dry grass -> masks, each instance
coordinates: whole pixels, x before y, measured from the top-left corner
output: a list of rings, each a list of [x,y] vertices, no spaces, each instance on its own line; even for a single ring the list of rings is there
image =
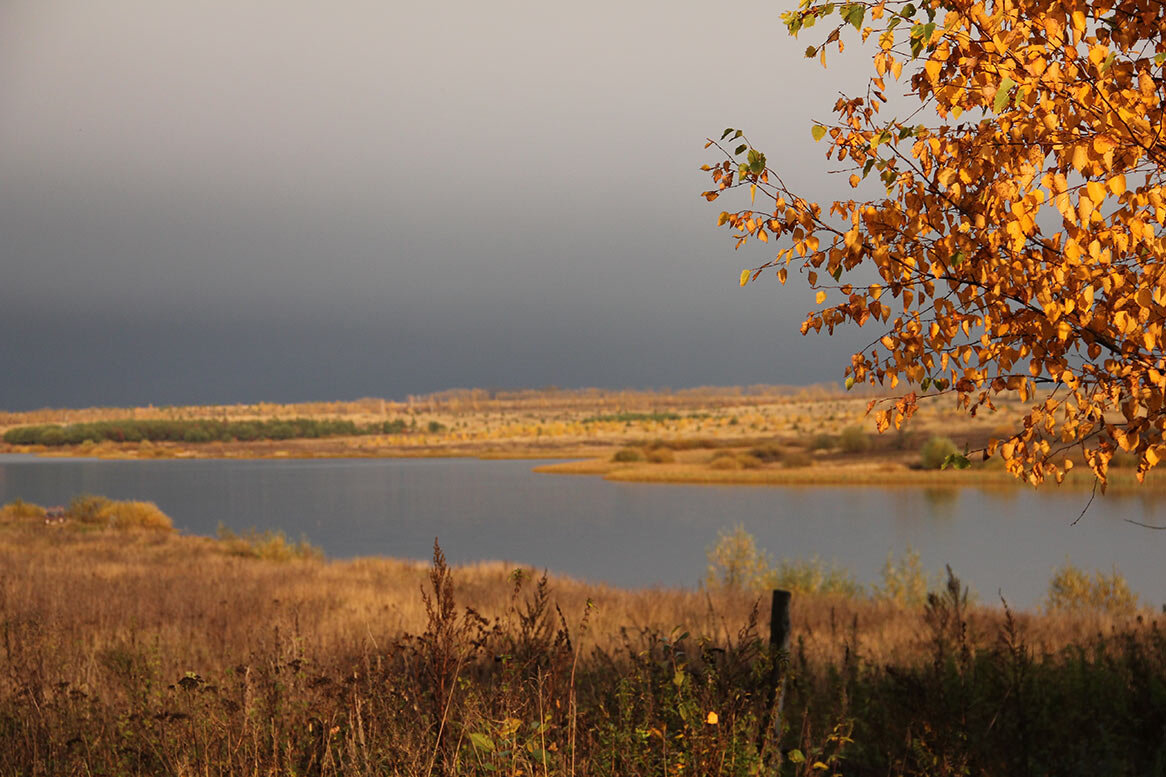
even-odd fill
[[[486,563],[453,569],[385,559],[330,561],[306,555],[261,557],[238,553],[233,542],[153,531],[97,529],[70,521],[61,526],[15,518],[0,525],[0,601],[3,617],[0,675],[0,773],[333,774],[750,774],[778,755],[770,742],[757,749],[768,664],[754,597],[739,591],[619,590],[560,578],[535,586],[536,571]],[[1019,713],[1043,744],[1050,710],[1092,699],[1118,727],[1132,716],[1156,720],[1139,697],[1120,690],[1131,662],[1154,689],[1166,679],[1157,622],[1149,616],[1114,617],[1094,612],[1008,615],[996,609],[936,603],[912,609],[885,601],[801,595],[793,603],[794,645],[787,703],[791,728],[782,741],[830,764],[843,748],[851,774],[883,774],[897,758],[896,774],[950,773],[909,760],[938,749],[961,763],[1017,764],[1031,746],[1008,741]],[[1120,743],[1130,764],[1143,765],[1153,742],[1124,739]],[[1032,757],[1076,759],[1063,740],[1049,741]],[[1027,663],[1024,685],[1009,684],[1019,656]],[[1020,687],[1033,716],[1007,702]],[[1092,738],[1093,753],[1113,754],[1112,742]],[[974,707],[962,708],[964,695],[989,694]],[[829,732],[852,731],[859,741],[851,746]],[[989,716],[992,747],[978,744]],[[1060,677],[1083,677],[1080,691]]]

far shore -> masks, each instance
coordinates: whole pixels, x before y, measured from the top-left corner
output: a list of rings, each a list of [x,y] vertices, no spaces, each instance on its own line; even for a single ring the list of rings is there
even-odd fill
[[[923,399],[918,412],[902,430],[877,434],[867,410],[872,398],[823,388],[753,387],[700,389],[677,392],[535,391],[506,394],[471,390],[414,398],[405,403],[374,399],[306,405],[252,405],[150,408],[100,408],[0,413],[0,435],[33,426],[52,431],[55,444],[0,443],[0,452],[109,460],[377,458],[452,458],[556,460],[533,468],[542,474],[597,476],[623,482],[719,485],[887,486],[1013,488],[1031,488],[1005,471],[999,458],[982,459],[976,453],[1013,430],[1024,408],[1018,403],[997,402],[998,411],[970,418],[941,396]],[[292,425],[296,419],[348,424],[341,435],[279,439],[239,439],[221,431],[231,424],[254,428],[263,424]],[[1111,466],[1109,489],[1166,490],[1166,478],[1151,471],[1143,485],[1136,482],[1134,463],[1117,456]],[[925,449],[938,441],[968,454],[973,466],[961,471],[941,468]],[[168,426],[169,438],[116,441],[107,427],[123,424],[119,439],[134,439],[133,424]],[[1091,489],[1094,477],[1080,461],[1061,486],[1047,481],[1045,488]],[[217,440],[198,426],[218,424]]]

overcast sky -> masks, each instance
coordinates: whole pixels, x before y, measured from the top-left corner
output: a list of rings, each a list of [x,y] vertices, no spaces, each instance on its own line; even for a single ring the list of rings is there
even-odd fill
[[[714,226],[721,205],[704,202],[703,141],[727,126],[743,127],[789,180],[822,199],[844,187],[809,136],[811,118],[826,119],[839,90],[862,84],[854,61],[826,70],[800,56],[808,41],[787,39],[779,20],[781,3],[747,0],[730,6],[657,0],[424,1],[174,0],[6,0],[0,11],[0,408],[305,400],[393,397],[455,387],[670,387],[839,380],[851,350],[872,338],[868,332],[801,338],[797,327],[814,300],[802,284],[782,289],[772,277],[742,290],[736,284],[741,269],[764,261],[765,253],[734,252],[728,233]]]

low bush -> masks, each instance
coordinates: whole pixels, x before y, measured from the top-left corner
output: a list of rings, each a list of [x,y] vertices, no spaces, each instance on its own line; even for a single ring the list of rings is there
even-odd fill
[[[611,461],[619,463],[629,463],[644,461],[644,456],[641,450],[633,447],[625,447],[615,452]]]
[[[810,439],[808,448],[812,451],[833,449],[838,444],[833,436],[825,433],[820,433],[815,435]]]
[[[296,542],[289,541],[284,532],[269,530],[259,532],[253,528],[241,535],[234,532],[220,522],[217,532],[217,537],[223,549],[231,555],[277,562],[286,562],[296,560],[319,560],[323,558],[323,552],[303,538]]]
[[[744,454],[738,454],[736,457],[738,462],[743,469],[757,469],[763,466],[763,461],[759,458],[750,454],[746,453]]]
[[[98,513],[99,520],[112,528],[127,529],[144,529],[160,531],[173,531],[172,520],[155,503],[146,501],[112,501]]]
[[[1130,614],[1139,607],[1138,597],[1131,591],[1125,578],[1115,569],[1108,575],[1100,571],[1091,574],[1067,562],[1055,571],[1045,601],[1046,610],[1052,612],[1063,610],[1094,610],[1119,615]]]
[[[775,563],[764,549],[758,548],[754,539],[740,524],[730,530],[720,532],[717,543],[708,549],[707,556],[709,563],[705,583],[708,588],[724,587],[755,591],[766,591],[778,588],[797,593],[825,593],[849,596],[861,596],[865,590],[850,572],[833,563],[827,564],[816,556],[808,560],[785,560]]]
[[[99,442],[171,442],[200,443],[231,440],[249,441],[271,439],[315,438],[383,433],[384,425],[376,424],[360,427],[350,420],[297,418],[232,422],[204,419],[179,421],[169,420],[132,420],[106,421],[72,424],[64,426],[50,425],[16,427],[5,432],[3,438],[6,443],[17,445],[45,445],[50,446],[79,445],[86,441]]]
[[[43,520],[46,515],[46,510],[42,506],[35,504],[26,502],[21,499],[16,499],[0,508],[0,519],[7,520]]]
[[[950,438],[943,436],[933,436],[920,448],[920,458],[921,466],[925,469],[940,469],[949,456],[960,451]]]
[[[763,462],[770,463],[782,460],[785,454],[781,447],[776,443],[769,443],[752,448],[748,454]]]
[[[873,587],[872,594],[877,597],[885,599],[906,607],[917,607],[926,602],[930,590],[938,584],[940,578],[928,574],[922,565],[918,551],[909,546],[902,559],[896,560],[892,552],[888,554],[881,573],[882,581],[881,585]]]
[[[857,426],[851,426],[843,429],[839,436],[839,446],[843,452],[852,454],[866,452],[872,447],[872,442],[868,434],[861,428]]]
[[[742,463],[736,455],[726,451],[716,454],[709,462],[709,467],[718,470],[734,470],[742,468]]]
[[[674,452],[670,448],[664,447],[654,447],[646,453],[647,460],[652,463],[673,463],[676,459]]]
[[[109,499],[103,496],[87,494],[82,494],[74,497],[70,502],[66,511],[66,518],[85,524],[100,524],[104,522],[102,514],[113,502]]]
[[[625,423],[642,422],[648,422],[657,423],[680,420],[681,415],[671,412],[657,412],[651,413],[631,412],[600,415],[586,417],[581,422],[585,424],[607,422]]]

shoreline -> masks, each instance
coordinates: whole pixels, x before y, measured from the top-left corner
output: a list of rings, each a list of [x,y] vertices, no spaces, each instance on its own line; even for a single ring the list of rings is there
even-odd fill
[[[966,470],[932,470],[909,466],[903,457],[861,456],[838,461],[817,461],[808,466],[788,468],[769,466],[751,469],[716,469],[692,461],[660,463],[612,461],[612,445],[545,444],[541,446],[470,446],[361,447],[343,443],[354,438],[324,440],[207,444],[208,450],[166,443],[143,445],[128,443],[69,446],[47,449],[43,446],[0,445],[0,454],[23,455],[46,459],[86,459],[108,461],[217,460],[404,459],[426,458],[531,461],[557,460],[532,467],[532,473],[565,476],[597,476],[609,481],[660,485],[858,487],[978,488],[995,489],[1040,488],[1016,479],[998,466],[976,465]],[[1166,476],[1153,472],[1139,485],[1132,469],[1111,469],[1107,491],[1156,493],[1166,491]],[[1044,487],[1084,492],[1093,489],[1094,480],[1090,472],[1079,470],[1068,473],[1064,483],[1047,482]],[[287,445],[291,442],[310,443],[315,445]]]

